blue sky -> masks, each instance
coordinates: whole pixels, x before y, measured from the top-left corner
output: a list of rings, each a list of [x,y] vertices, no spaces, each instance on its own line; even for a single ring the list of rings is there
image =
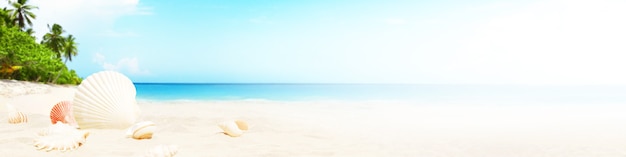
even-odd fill
[[[625,61],[626,55],[626,2],[618,0],[581,1],[571,0],[531,0],[527,1],[501,0],[463,1],[459,0],[431,1],[398,0],[394,1],[358,0],[254,1],[189,1],[185,2],[149,0],[30,0],[41,9],[35,11],[39,16],[35,23],[35,30],[39,37],[47,32],[46,23],[59,23],[70,33],[76,36],[79,46],[79,55],[68,65],[83,77],[102,70],[114,70],[122,72],[136,82],[158,82],[311,83],[478,83],[501,84],[626,84]]]

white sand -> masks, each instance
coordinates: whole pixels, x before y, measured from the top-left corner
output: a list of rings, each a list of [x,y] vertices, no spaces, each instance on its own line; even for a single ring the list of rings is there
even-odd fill
[[[73,97],[74,87],[67,87],[8,81],[0,81],[0,104],[10,103],[29,116],[29,122],[25,124],[7,124],[6,119],[6,110],[4,106],[0,106],[0,156],[26,157],[57,156],[85,157],[142,156],[147,149],[160,144],[174,144],[179,146],[177,157],[246,156],[290,157],[295,156],[377,156],[464,157],[622,157],[626,156],[626,107],[619,105],[560,106],[556,105],[503,106],[491,105],[445,105],[411,104],[384,102],[293,102],[247,101],[173,102],[157,102],[139,101],[143,114],[140,119],[154,121],[159,127],[151,140],[137,140],[124,138],[124,130],[89,130],[91,134],[84,145],[74,151],[63,153],[57,151],[47,152],[36,150],[32,144],[36,132],[50,125],[49,110],[58,101],[69,100]],[[251,130],[240,137],[234,138],[221,134],[216,124],[222,120],[243,119],[251,125]]]

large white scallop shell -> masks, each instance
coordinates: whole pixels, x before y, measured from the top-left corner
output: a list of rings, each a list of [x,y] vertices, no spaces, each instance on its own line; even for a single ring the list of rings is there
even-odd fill
[[[72,126],[64,123],[57,123],[39,132],[37,136],[34,141],[34,146],[39,150],[50,151],[55,150],[59,150],[64,152],[74,150],[81,146],[86,142],[86,138],[89,136],[89,132],[78,130]]]
[[[232,121],[225,121],[218,124],[219,127],[223,130],[225,134],[230,136],[233,137],[237,137],[241,136],[244,132],[244,131],[248,130],[248,126],[246,122],[241,120],[236,120]]]
[[[150,121],[143,121],[145,122],[140,122],[132,126],[127,130],[126,135],[127,137],[131,137],[135,139],[141,140],[142,139],[151,139],[154,132],[155,132],[156,128],[155,123]]]
[[[139,116],[140,112],[135,100],[136,92],[135,86],[129,78],[119,72],[111,71],[102,71],[88,76],[78,87],[74,97],[73,108],[74,116],[80,128],[124,129],[127,128],[135,123]]]
[[[7,120],[8,118],[8,123],[13,124],[25,123],[28,122],[28,118],[27,118],[26,114],[23,113],[17,110],[14,106],[10,104],[6,104],[8,111]]]
[[[172,157],[177,154],[178,150],[178,146],[176,145],[158,145],[147,151],[146,152],[144,156],[147,157]]]

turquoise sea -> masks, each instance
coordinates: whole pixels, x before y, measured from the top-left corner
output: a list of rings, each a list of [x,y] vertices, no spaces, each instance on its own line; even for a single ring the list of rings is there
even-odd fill
[[[135,83],[138,99],[157,100],[244,100],[257,99],[279,101],[323,101],[327,100],[336,101],[368,101],[372,100],[383,101],[402,101],[424,103],[468,103],[523,104],[626,104],[626,86],[538,86],[516,85],[443,85],[421,84],[228,84],[208,83],[204,84],[188,83]]]

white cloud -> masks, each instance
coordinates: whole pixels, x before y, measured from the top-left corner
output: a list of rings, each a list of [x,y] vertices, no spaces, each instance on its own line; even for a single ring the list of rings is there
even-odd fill
[[[589,84],[626,83],[626,74],[620,72],[626,65],[621,59],[626,58],[626,49],[623,45],[626,41],[626,21],[619,19],[626,19],[626,2],[617,0],[591,1],[575,1],[554,0],[538,2],[518,11],[493,18],[476,31],[474,36],[469,39],[456,57],[456,68],[470,74],[469,77],[478,76],[485,80],[495,80],[503,82],[551,84],[576,84],[580,83]]]
[[[105,58],[106,60],[105,56],[99,53],[95,53],[95,54],[93,58],[93,62],[97,63],[98,64],[104,64],[105,62]]]
[[[104,70],[110,70],[122,72],[128,72],[129,74],[136,75],[146,75],[151,73],[149,71],[145,69],[141,69],[139,65],[139,60],[135,57],[125,57],[120,59],[116,62],[108,62],[106,61],[106,57],[100,53],[95,53],[94,58],[93,56],[93,61],[98,64],[101,65]]]
[[[59,24],[71,34],[91,33],[100,34],[107,34],[107,32],[112,30],[114,22],[119,18],[123,16],[134,15],[152,15],[151,8],[141,6],[138,0],[30,0],[29,4],[40,7],[32,11],[38,16],[33,22],[33,28],[37,37],[39,38],[48,31],[47,25],[57,23]],[[6,4],[2,4],[0,7],[4,6]]]

